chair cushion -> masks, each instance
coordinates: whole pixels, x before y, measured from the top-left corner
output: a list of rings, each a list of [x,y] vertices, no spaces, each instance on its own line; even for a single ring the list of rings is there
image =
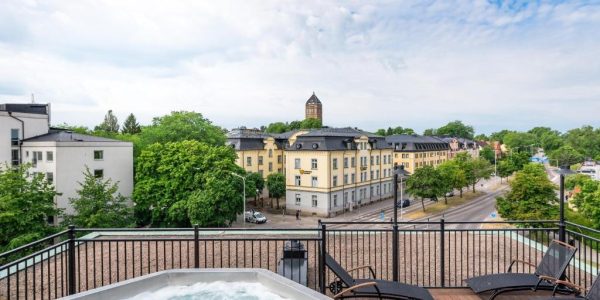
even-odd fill
[[[539,282],[539,277],[533,274],[517,273],[503,273],[499,274],[493,274],[476,277],[465,280],[468,286],[476,293],[480,293],[488,291],[507,289],[515,288],[516,289],[521,289],[530,287],[533,288]],[[554,287],[549,283],[543,280],[538,286],[545,289]]]

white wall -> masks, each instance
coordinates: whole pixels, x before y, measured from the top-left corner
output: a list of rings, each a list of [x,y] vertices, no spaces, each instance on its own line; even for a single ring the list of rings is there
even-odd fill
[[[24,131],[22,128],[21,122],[9,116],[8,112],[4,111],[0,111],[0,164],[6,163],[10,164],[11,156],[11,149],[18,149],[18,147],[11,147],[11,129],[19,129],[21,139],[24,139],[48,133],[49,128],[48,119],[48,115],[23,113],[15,112],[11,115],[24,121]]]
[[[43,161],[38,163],[37,168],[32,168],[31,172],[54,172],[54,180],[57,192],[62,193],[56,200],[57,208],[65,208],[65,213],[70,214],[74,211],[69,203],[69,198],[78,197],[76,192],[80,187],[79,182],[83,182],[84,178],[83,173],[87,165],[92,173],[97,169],[102,169],[104,173],[104,178],[119,183],[119,193],[126,197],[131,197],[133,189],[133,147],[131,143],[123,142],[25,142],[23,146],[23,156],[28,151],[30,156],[26,159],[29,163],[32,158],[32,151],[43,151]],[[103,150],[103,160],[94,160],[94,150]],[[50,163],[46,161],[46,151],[54,151],[54,162]]]

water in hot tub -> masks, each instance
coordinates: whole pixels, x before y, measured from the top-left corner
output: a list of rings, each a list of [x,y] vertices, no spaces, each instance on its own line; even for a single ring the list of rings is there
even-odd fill
[[[286,299],[274,293],[260,283],[252,282],[234,282],[217,281],[213,282],[200,282],[193,285],[185,286],[170,286],[151,292],[145,292],[128,299],[129,300],[221,300],[229,299],[244,300],[260,300],[265,299],[273,300]]]

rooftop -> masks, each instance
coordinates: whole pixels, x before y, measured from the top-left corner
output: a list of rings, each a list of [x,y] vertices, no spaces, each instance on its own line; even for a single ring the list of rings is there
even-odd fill
[[[312,95],[307,101],[306,104],[322,104],[321,102],[315,94],[314,91]]]
[[[23,140],[25,142],[124,142],[119,140],[95,136],[81,134],[70,131],[55,131],[49,133],[37,136]]]
[[[46,104],[37,104],[33,103],[27,104],[12,104],[9,103],[5,104],[0,104],[0,111],[17,112],[23,113],[40,114],[47,115],[49,112],[48,105]]]

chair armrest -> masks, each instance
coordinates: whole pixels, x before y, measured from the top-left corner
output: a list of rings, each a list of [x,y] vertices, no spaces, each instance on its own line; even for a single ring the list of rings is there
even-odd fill
[[[363,265],[365,266],[361,266],[347,270],[348,273],[358,270],[368,268],[374,280],[375,278],[376,280],[376,276],[374,271],[372,267],[368,265]]]
[[[557,285],[563,285],[569,288],[573,289],[576,294],[581,294],[585,289],[584,287],[577,285],[568,281],[562,280],[557,280],[553,282]]]
[[[557,281],[559,281],[559,279],[549,276],[541,275],[538,277],[542,280],[545,280],[556,284]]]
[[[538,266],[532,264],[532,263],[526,261],[515,259],[517,260],[513,260],[509,266],[507,272],[510,273],[514,264],[518,262],[519,263],[520,263],[534,267],[534,268]]]
[[[376,282],[365,282],[351,287],[333,296],[334,299],[339,299],[343,297],[346,293],[354,290],[355,289],[362,288],[370,286],[374,286],[377,291],[378,295],[381,296],[380,293],[379,289]]]

